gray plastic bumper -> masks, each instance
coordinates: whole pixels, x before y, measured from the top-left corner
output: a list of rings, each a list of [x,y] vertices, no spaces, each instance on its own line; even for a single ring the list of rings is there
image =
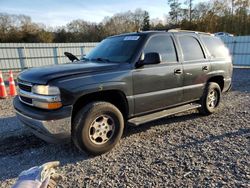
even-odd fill
[[[44,140],[51,143],[55,143],[66,142],[70,140],[71,132],[71,118],[69,117],[56,120],[48,120],[42,121],[44,120],[38,120],[27,116],[17,111],[16,110],[16,115],[19,120],[35,134],[35,135]]]

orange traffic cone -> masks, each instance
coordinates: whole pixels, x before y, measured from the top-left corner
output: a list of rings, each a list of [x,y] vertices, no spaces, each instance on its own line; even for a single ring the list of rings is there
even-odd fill
[[[7,97],[6,87],[5,86],[2,74],[1,70],[0,73],[0,98],[2,98],[2,99]]]
[[[15,83],[13,78],[13,74],[11,70],[9,72],[9,95],[12,96],[16,96],[17,95],[16,90]]]

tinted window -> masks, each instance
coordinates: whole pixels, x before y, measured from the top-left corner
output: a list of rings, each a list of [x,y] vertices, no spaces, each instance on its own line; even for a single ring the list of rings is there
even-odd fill
[[[198,41],[194,37],[190,36],[181,36],[180,35],[179,40],[183,53],[184,57],[184,61],[197,60],[205,59],[204,58],[204,54],[200,45]]]
[[[131,36],[123,36],[108,38],[104,40],[86,56],[85,59],[95,60],[96,59],[100,58],[104,59],[108,59],[109,61],[120,62],[129,62],[130,60],[133,56],[139,45],[141,40],[143,40],[143,36],[137,36],[133,35]]]
[[[173,41],[170,36],[154,36],[156,37],[152,37],[148,42],[144,50],[145,55],[147,53],[156,52],[160,54],[162,58],[162,61],[165,62],[165,61],[170,62],[177,61],[176,53],[175,48],[173,42]]]
[[[229,52],[227,48],[226,48],[224,44],[220,39],[216,37],[206,36],[202,36],[201,38],[207,48],[212,56],[216,58],[227,57],[229,56]]]

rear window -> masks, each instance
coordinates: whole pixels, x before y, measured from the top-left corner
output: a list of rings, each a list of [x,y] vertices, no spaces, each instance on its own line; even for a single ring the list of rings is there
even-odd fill
[[[201,38],[208,50],[212,56],[212,57],[217,58],[224,58],[229,56],[229,52],[227,48],[225,46],[223,42],[219,38],[210,36],[201,36]]]

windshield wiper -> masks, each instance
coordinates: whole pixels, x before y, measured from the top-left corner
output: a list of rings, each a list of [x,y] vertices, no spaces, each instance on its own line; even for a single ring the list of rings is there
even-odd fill
[[[110,62],[110,60],[106,58],[103,58],[100,57],[92,59],[92,60],[96,61],[109,62]]]
[[[84,61],[89,61],[91,59],[85,58],[87,57],[83,57],[79,60]]]

